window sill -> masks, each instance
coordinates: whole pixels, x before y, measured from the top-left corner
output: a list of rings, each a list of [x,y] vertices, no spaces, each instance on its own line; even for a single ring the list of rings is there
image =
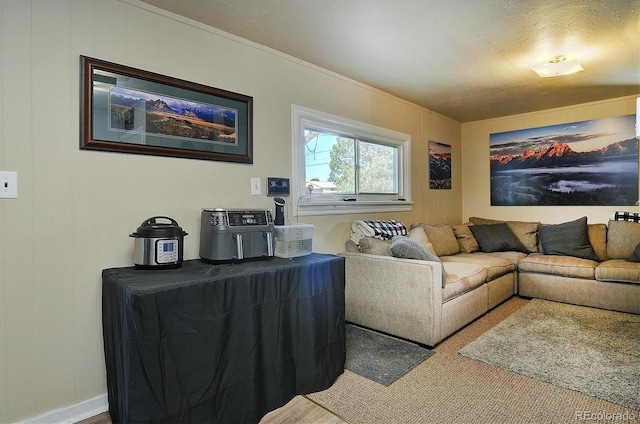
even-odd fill
[[[354,201],[332,200],[315,200],[312,202],[305,202],[302,198],[296,206],[294,216],[308,216],[329,215],[370,213],[379,212],[407,212],[412,210],[413,201],[387,200],[383,201],[379,200],[358,200]]]

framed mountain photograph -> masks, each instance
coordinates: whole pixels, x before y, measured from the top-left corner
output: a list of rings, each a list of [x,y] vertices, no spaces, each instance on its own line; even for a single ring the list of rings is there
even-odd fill
[[[252,113],[253,98],[248,96],[84,56],[80,56],[81,72],[81,125],[80,148],[84,149],[246,163],[252,163]]]
[[[638,141],[635,137],[635,114],[492,134],[490,138],[490,181],[492,206],[552,206],[556,205],[587,206],[636,206],[638,201]]]

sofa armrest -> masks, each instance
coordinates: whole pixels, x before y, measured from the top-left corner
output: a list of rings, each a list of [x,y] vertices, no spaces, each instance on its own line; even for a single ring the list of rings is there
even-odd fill
[[[342,252],[341,256],[345,257],[345,268],[346,278],[345,297],[346,317],[347,321],[377,330],[432,346],[441,340],[442,316],[442,263],[436,262],[407,259],[351,252]]]

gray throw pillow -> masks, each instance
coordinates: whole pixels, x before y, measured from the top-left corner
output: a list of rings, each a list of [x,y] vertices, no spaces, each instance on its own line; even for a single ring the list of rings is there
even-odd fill
[[[559,224],[549,225],[543,225],[539,227],[539,238],[544,254],[553,255],[563,255],[598,261],[600,261],[594,250],[589,240],[587,222],[586,216],[573,221]]]
[[[635,248],[633,252],[629,258],[627,260],[631,262],[640,262],[640,242]]]
[[[431,253],[416,241],[405,236],[394,236],[392,239],[390,248],[392,256],[400,258],[423,260],[438,262],[442,261],[435,255]],[[444,289],[446,277],[444,269],[442,265],[442,286]]]
[[[486,253],[495,252],[512,251],[527,252],[527,250],[507,225],[506,223],[496,223],[498,224],[475,225],[468,226],[479,245],[481,251]]]

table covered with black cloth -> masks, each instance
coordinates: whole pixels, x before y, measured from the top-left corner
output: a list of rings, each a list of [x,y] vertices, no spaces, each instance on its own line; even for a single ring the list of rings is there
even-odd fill
[[[313,254],[291,259],[278,258],[229,264],[213,265],[197,260],[185,261],[181,268],[166,270],[141,270],[130,267],[103,270],[103,329],[110,416],[114,423],[207,423],[258,422],[264,414],[285,404],[297,394],[310,393],[328,388],[344,370],[345,354],[344,287],[344,258],[332,255]]]

